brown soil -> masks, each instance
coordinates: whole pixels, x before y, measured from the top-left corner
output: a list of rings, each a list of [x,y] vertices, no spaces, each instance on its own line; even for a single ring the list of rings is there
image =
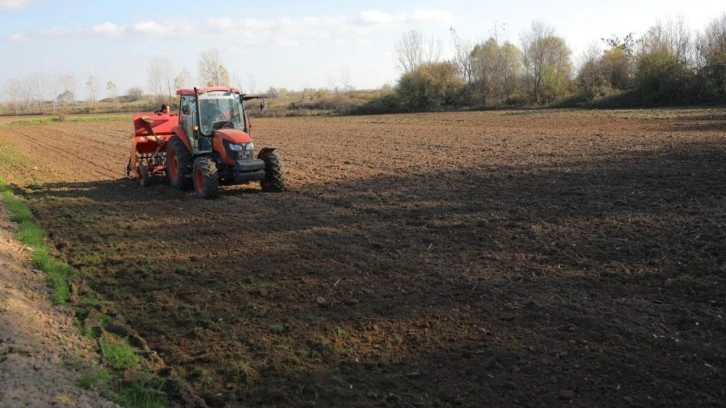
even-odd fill
[[[82,389],[76,384],[81,372],[90,370],[91,363],[97,357],[92,340],[80,337],[72,312],[52,306],[49,300],[49,291],[42,273],[28,266],[28,249],[12,237],[16,226],[8,220],[9,215],[0,202],[0,407],[119,407],[100,396],[97,392]]]
[[[255,123],[256,146],[276,145],[284,158],[291,191],[279,194],[261,194],[258,186],[226,186],[217,200],[205,201],[172,189],[161,180],[147,189],[123,178],[132,124],[123,122],[0,127],[0,145],[21,159],[3,164],[6,180],[23,188],[39,222],[48,229],[59,252],[125,318],[209,406],[623,406],[723,406],[726,402],[726,277],[726,115],[723,110],[660,110],[652,111],[521,111],[320,118],[259,119]]]

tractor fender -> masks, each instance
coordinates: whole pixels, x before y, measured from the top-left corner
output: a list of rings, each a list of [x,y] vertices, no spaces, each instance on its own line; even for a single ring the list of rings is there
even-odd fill
[[[190,141],[183,126],[179,125],[175,125],[172,129],[173,134],[177,136],[182,142],[185,146],[188,151],[192,152],[191,142]]]
[[[261,149],[258,154],[258,158],[262,156],[266,153],[269,152],[274,151],[278,148],[274,147],[265,147]]]

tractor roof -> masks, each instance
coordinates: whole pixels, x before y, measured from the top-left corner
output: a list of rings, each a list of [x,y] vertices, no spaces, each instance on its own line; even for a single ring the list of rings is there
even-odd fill
[[[238,89],[233,87],[223,86],[215,86],[211,87],[206,87],[196,88],[196,94],[203,94],[208,92],[219,91],[229,91],[238,93],[242,92]],[[195,95],[195,88],[187,88],[185,89],[180,89],[176,91],[176,95]]]

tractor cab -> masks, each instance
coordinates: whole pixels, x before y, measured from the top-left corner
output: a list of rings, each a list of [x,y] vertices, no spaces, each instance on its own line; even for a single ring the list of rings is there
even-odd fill
[[[244,98],[237,89],[231,88],[214,87],[210,88],[180,89],[176,92],[180,97],[180,111],[179,124],[188,138],[192,155],[212,151],[212,138],[217,130],[224,129],[234,129],[245,133],[249,135],[250,131],[249,121],[245,111]]]

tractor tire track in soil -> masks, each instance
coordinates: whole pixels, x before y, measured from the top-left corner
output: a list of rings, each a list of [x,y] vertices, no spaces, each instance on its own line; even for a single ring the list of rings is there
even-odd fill
[[[147,189],[117,176],[127,160],[129,122],[101,125],[119,140],[99,136],[94,124],[58,124],[21,128],[0,128],[0,142],[32,156],[39,136],[55,134],[50,150],[79,145],[74,154],[55,153],[43,175],[9,165],[9,182],[25,187],[34,212],[66,260],[143,335],[151,347],[212,406],[559,406],[714,406],[726,404],[726,326],[723,317],[726,300],[726,138],[726,117],[721,110],[517,111],[337,117],[256,119],[254,139],[258,149],[274,143],[284,158],[290,192],[264,195],[256,185],[224,187],[217,200],[203,201],[159,181]],[[78,161],[84,158],[98,167],[77,175]],[[87,150],[78,141],[99,140]]]

